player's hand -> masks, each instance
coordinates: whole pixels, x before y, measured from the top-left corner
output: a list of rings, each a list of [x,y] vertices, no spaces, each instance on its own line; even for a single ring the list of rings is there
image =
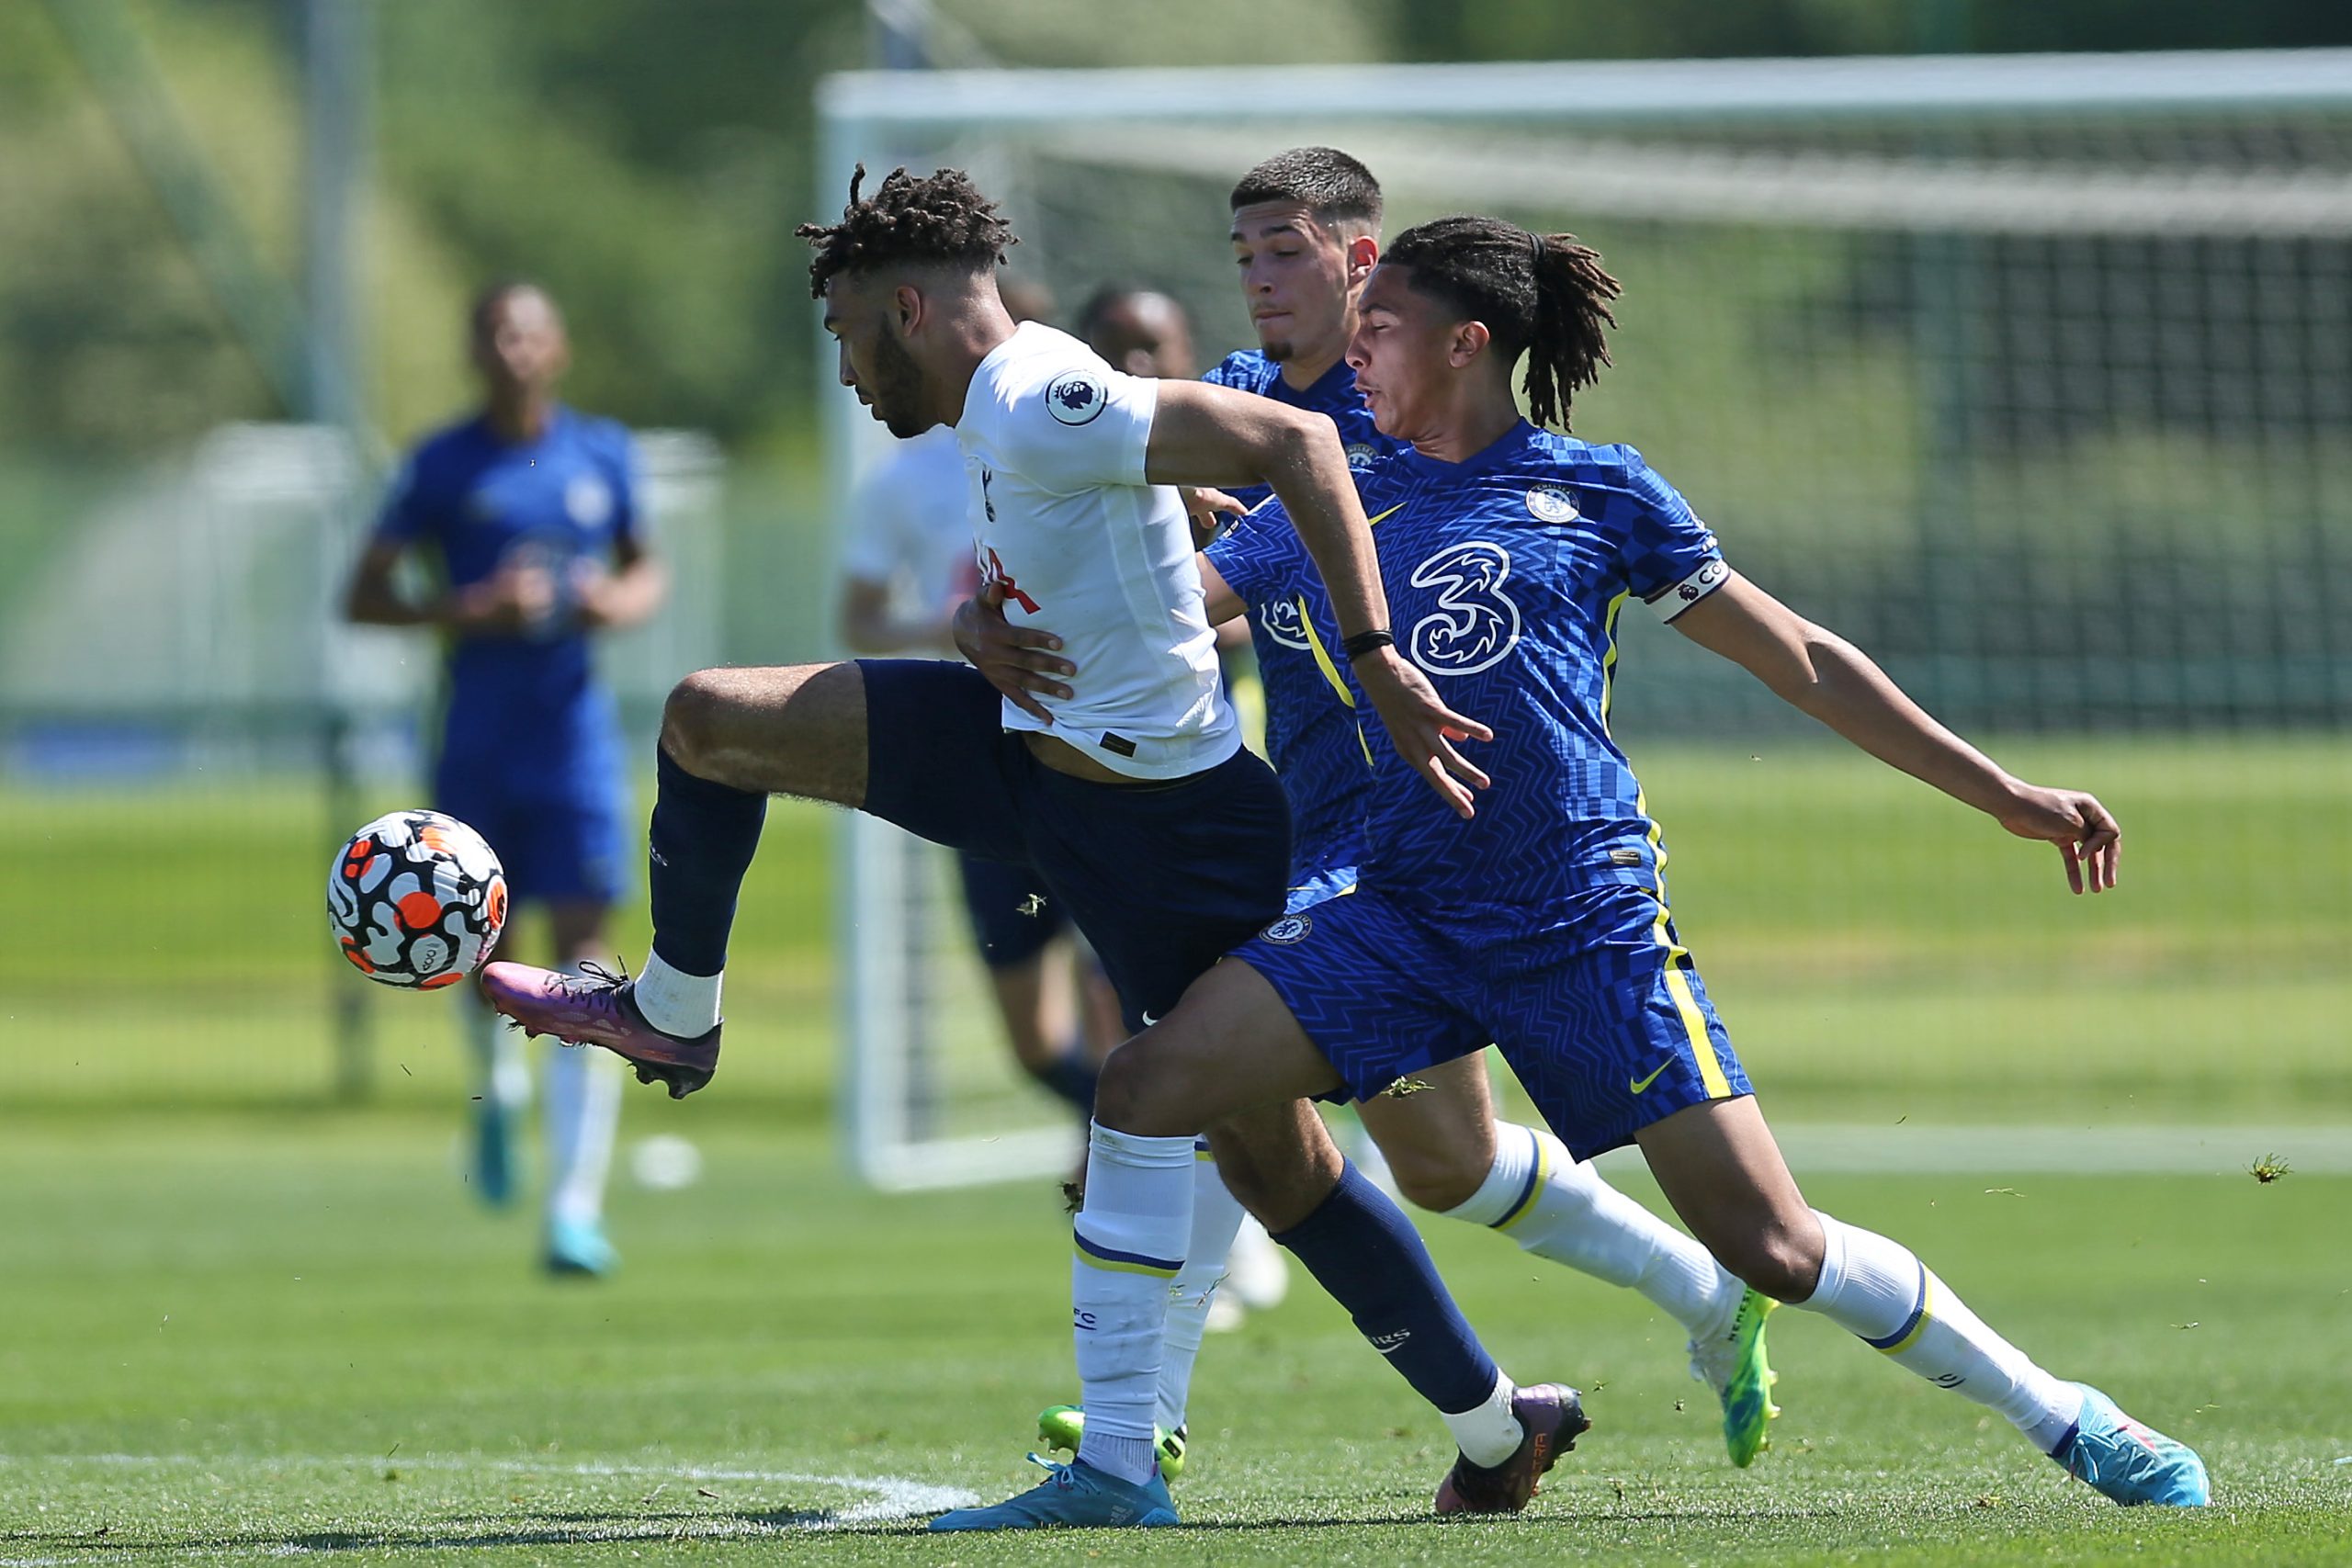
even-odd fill
[[[451,601],[450,623],[458,630],[495,633],[516,633],[530,630],[544,623],[555,611],[556,593],[553,577],[541,567],[507,565],[485,580],[458,592]]]
[[[572,579],[574,618],[582,628],[598,629],[615,625],[616,617],[610,592],[616,580],[616,575],[593,563],[582,561],[574,572]]]
[[[1033,693],[1067,700],[1075,694],[1059,678],[1076,674],[1075,665],[1060,656],[1061,639],[1047,631],[1012,625],[1003,615],[1004,588],[1001,582],[984,583],[978,595],[960,607],[955,619],[955,641],[959,651],[1007,699],[1025,713],[1051,726],[1053,717]]]
[[[1354,673],[1382,721],[1398,752],[1464,820],[1476,816],[1471,789],[1487,787],[1490,777],[1457,752],[1455,743],[1465,739],[1492,740],[1491,728],[1446,707],[1420,670],[1392,647],[1375,649],[1354,661]]]
[[[2019,783],[1996,816],[2003,827],[2018,837],[2055,843],[2064,857],[2070,890],[2075,894],[2102,892],[2115,887],[2120,859],[2120,829],[2115,818],[2095,796],[2080,791],[2045,788]]]
[[[1229,520],[1246,513],[1248,509],[1240,501],[1220,490],[1205,487],[1178,486],[1178,494],[1189,516],[1195,550],[1204,548],[1220,534]]]

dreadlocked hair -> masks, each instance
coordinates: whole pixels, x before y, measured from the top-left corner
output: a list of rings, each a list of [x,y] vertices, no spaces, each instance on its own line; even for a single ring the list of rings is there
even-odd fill
[[[962,170],[944,169],[918,180],[902,165],[887,176],[870,197],[860,197],[866,168],[858,164],[850,184],[848,202],[839,224],[801,224],[795,231],[815,250],[809,265],[812,296],[821,299],[834,276],[903,264],[944,265],[977,274],[993,268],[1014,243],[1011,225]]]
[[[1567,428],[1574,391],[1596,382],[1600,369],[1611,364],[1604,333],[1617,324],[1609,304],[1622,295],[1621,284],[1602,267],[1600,254],[1567,233],[1535,235],[1502,220],[1476,215],[1439,219],[1406,231],[1385,250],[1382,264],[1408,269],[1411,287],[1484,323],[1506,366],[1515,365],[1522,352],[1530,356],[1523,386],[1532,423]]]

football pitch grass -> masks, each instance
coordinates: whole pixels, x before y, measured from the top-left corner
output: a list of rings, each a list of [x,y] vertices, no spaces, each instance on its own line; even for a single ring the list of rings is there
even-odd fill
[[[876,1197],[845,1180],[820,1130],[722,1119],[698,1130],[707,1176],[686,1191],[616,1190],[614,1221],[627,1262],[609,1282],[554,1283],[529,1269],[530,1219],[471,1207],[451,1168],[447,1119],[374,1111],[297,1116],[19,1118],[0,1143],[8,1311],[0,1359],[0,1565],[89,1565],[305,1559],[354,1562],[1490,1562],[2336,1563],[2352,1538],[2352,1365],[2343,1353],[2352,1269],[2339,1243],[2352,1180],[2326,1176],[2095,1178],[2032,1174],[1819,1179],[1813,1201],[1911,1242],[1986,1316],[2061,1372],[2089,1379],[2206,1455],[2217,1506],[2199,1514],[2117,1509],[2031,1453],[2002,1423],[1908,1375],[1821,1321],[1784,1311],[1771,1327],[1782,1407],[1772,1450],[1744,1473],[1724,1462],[1711,1396],[1686,1378],[1679,1334],[1639,1300],[1525,1257],[1499,1238],[1430,1220],[1433,1250],[1496,1352],[1519,1377],[1577,1382],[1598,1424],[1519,1520],[1436,1520],[1427,1505],[1451,1454],[1442,1428],[1311,1285],[1207,1348],[1195,1392],[1193,1463],[1175,1491],[1187,1528],[1152,1534],[926,1538],[922,1513],[1024,1486],[1033,1413],[1070,1394],[1066,1222],[1046,1181],[932,1197]],[[1652,1203],[1656,1190],[1622,1164],[1616,1179]]]
[[[388,994],[332,967],[319,903],[329,854],[358,818],[332,821],[314,785],[222,781],[206,789],[0,789],[0,880],[14,900],[0,970],[8,1076],[1,1090],[0,1568],[305,1556],[366,1562],[885,1561],[1518,1562],[1538,1554],[1634,1562],[2352,1562],[2352,1268],[2343,1254],[2352,1096],[2341,1028],[2352,995],[2352,751],[2328,737],[1996,746],[2027,774],[2097,789],[2127,825],[2123,889],[2070,900],[2054,860],[1863,759],[1822,746],[1634,747],[1669,839],[1676,916],[1777,1122],[1849,1128],[1845,1143],[1789,1139],[1814,1201],[1913,1244],[1982,1314],[2063,1374],[2084,1377],[2206,1453],[2219,1506],[2195,1517],[2113,1509],[1982,1416],[1798,1313],[1774,1319],[1783,1416],[1770,1454],[1745,1473],[1721,1461],[1711,1395],[1684,1377],[1680,1337],[1642,1303],[1442,1221],[1425,1228],[1466,1307],[1517,1376],[1577,1382],[1600,1425],[1522,1521],[1433,1521],[1426,1503],[1449,1458],[1442,1428],[1311,1287],[1209,1350],[1197,1388],[1195,1461],[1176,1493],[1191,1529],[1148,1538],[922,1539],[910,1517],[1022,1487],[1035,1410],[1070,1396],[1066,1225],[1049,1181],[923,1198],[871,1195],[845,1179],[828,1122],[835,1054],[830,814],[779,803],[752,875],[730,969],[728,1066],[712,1090],[681,1106],[631,1087],[623,1134],[683,1134],[708,1156],[705,1183],[683,1193],[615,1188],[616,1280],[559,1287],[531,1270],[532,1220],[470,1205],[453,1156],[464,1083],[447,998]],[[354,998],[375,1025],[371,1104],[333,1105],[329,1020]],[[2108,1174],[2069,1154],[2069,1128],[2183,1151],[2165,1176]],[[2274,1151],[2303,1165],[2267,1186],[2245,1168]],[[618,950],[644,951],[633,898]],[[1657,1201],[1636,1168],[1610,1166],[1631,1191]]]
[[[2112,897],[2068,897],[2053,852],[2018,841],[1931,791],[1836,744],[1633,745],[1673,854],[1668,881],[1678,924],[1754,1077],[1808,1121],[1975,1124],[2024,1121],[2352,1122],[2340,1027],[2352,995],[2352,750],[2332,737],[2214,737],[1999,744],[1994,752],[2030,776],[2096,789],[2126,825],[2123,885]],[[317,1104],[332,1085],[331,1008],[356,999],[374,1026],[373,1088],[382,1103],[446,1106],[463,1080],[446,1002],[361,985],[332,957],[320,901],[329,857],[359,818],[333,822],[315,785],[224,780],[202,790],[0,789],[0,886],[41,890],[0,944],[0,1011],[14,1036],[43,1044],[18,1062],[0,1107]],[[748,886],[729,971],[729,1106],[823,1115],[835,1073],[831,811],[778,801]],[[640,896],[630,894],[615,936],[631,964],[645,952]],[[416,803],[400,789],[371,792],[357,813]],[[523,931],[509,955],[537,960],[537,932]]]

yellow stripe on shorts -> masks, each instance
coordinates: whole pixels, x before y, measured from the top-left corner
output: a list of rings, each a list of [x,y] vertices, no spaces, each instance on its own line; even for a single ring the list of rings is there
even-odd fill
[[[1685,1028],[1709,1100],[1729,1098],[1731,1091],[1704,1019],[1681,964],[1689,955],[1669,935],[1670,911],[1667,902],[1663,873],[1668,858],[1662,841],[1662,826],[1653,818],[1647,837],[1653,850],[1657,878],[1654,892],[1657,907],[1653,938],[1667,950],[1665,983]],[[1637,794],[1636,811],[1647,818],[1645,794]]]

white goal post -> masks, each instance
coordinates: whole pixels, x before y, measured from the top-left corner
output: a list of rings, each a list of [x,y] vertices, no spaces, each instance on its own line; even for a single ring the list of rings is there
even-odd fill
[[[817,208],[831,211],[855,165],[967,166],[1023,236],[1009,267],[1054,287],[1065,319],[1098,283],[1148,282],[1188,306],[1204,361],[1249,344],[1222,242],[1225,191],[1253,163],[1285,147],[1329,142],[1363,158],[1389,193],[1389,231],[1448,210],[1491,209],[1593,239],[1628,283],[1617,368],[1578,409],[1657,454],[1701,504],[1737,510],[1782,575],[1825,560],[1807,584],[1939,708],[2058,724],[2095,710],[2143,725],[2335,722],[2352,711],[2352,636],[2328,610],[2351,607],[2352,368],[2352,49],[2106,55],[845,73],[820,84]],[[1066,1111],[1023,1086],[997,1037],[942,855],[871,819],[845,818],[838,927],[844,1131],[857,1169],[894,1189],[1012,1178],[1060,1168],[1077,1147]],[[887,439],[837,385],[830,343],[818,356],[837,513],[847,527],[850,479]],[[1677,712],[1625,718],[1688,734],[1735,729],[1750,716],[1726,684],[1692,670]],[[2084,572],[2082,540],[2132,538],[2123,587]]]

